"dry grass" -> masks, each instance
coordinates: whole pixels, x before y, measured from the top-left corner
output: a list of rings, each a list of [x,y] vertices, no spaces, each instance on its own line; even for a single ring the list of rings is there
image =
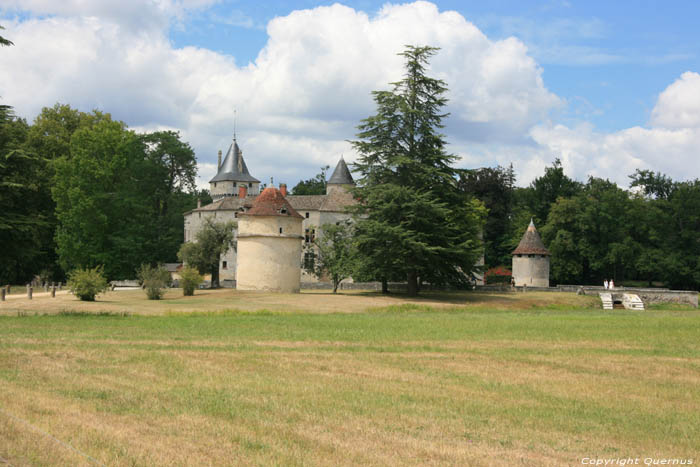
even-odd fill
[[[138,293],[120,292],[118,298],[85,306],[112,304],[113,308],[83,308],[79,311],[129,311],[151,316],[64,315],[0,317],[0,408],[35,427],[0,413],[0,457],[13,465],[88,465],[88,459],[43,435],[45,431],[107,465],[504,465],[580,465],[581,457],[630,457],[697,458],[700,429],[700,328],[698,311],[606,312],[595,310],[564,311],[546,309],[586,305],[574,295],[536,294],[478,296],[455,294],[427,297],[419,301],[357,293],[338,297],[320,293],[285,296],[218,291],[199,297],[194,313],[183,314],[179,304],[141,300]],[[225,308],[282,312],[220,312]],[[302,312],[304,306],[316,306],[313,312]],[[47,305],[41,312],[57,311]]]
[[[56,298],[51,298],[49,293],[36,293],[31,301],[24,295],[10,296],[6,302],[0,302],[0,314],[15,314],[19,312],[57,313],[61,312],[118,313],[161,315],[170,313],[215,312],[224,310],[290,312],[344,313],[363,312],[369,309],[408,305],[436,308],[464,307],[497,309],[562,308],[600,308],[599,298],[588,296],[579,296],[569,293],[537,292],[517,293],[465,292],[445,292],[425,293],[415,299],[402,294],[383,295],[377,292],[355,291],[333,294],[327,291],[304,291],[300,294],[280,294],[259,292],[239,291],[234,289],[198,290],[194,296],[184,298],[181,289],[168,289],[162,301],[147,300],[145,292],[138,290],[108,292],[97,297],[96,302],[83,302],[65,291],[57,292]]]

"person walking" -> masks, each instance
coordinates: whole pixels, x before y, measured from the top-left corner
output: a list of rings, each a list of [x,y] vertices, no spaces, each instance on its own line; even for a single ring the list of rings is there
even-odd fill
[[[610,279],[609,284],[609,289],[614,289],[614,280],[612,279]]]
[[[605,279],[603,283],[604,287],[605,290],[606,288],[606,291],[609,287],[609,284],[607,279]]]

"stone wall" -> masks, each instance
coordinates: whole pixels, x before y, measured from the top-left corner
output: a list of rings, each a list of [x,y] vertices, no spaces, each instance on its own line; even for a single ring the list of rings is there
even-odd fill
[[[512,259],[512,274],[517,286],[540,287],[549,287],[549,257],[542,255],[515,255]]]
[[[292,293],[299,292],[300,286],[301,226],[301,219],[293,217],[268,216],[243,216],[239,218],[238,251],[236,270],[236,285],[239,290],[262,290]]]

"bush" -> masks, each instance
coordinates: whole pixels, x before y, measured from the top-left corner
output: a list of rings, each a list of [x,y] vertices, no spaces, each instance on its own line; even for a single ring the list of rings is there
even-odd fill
[[[491,285],[498,284],[511,284],[512,273],[509,269],[504,266],[498,266],[489,269],[485,272],[484,276],[484,280],[485,284]]]
[[[82,301],[95,301],[95,296],[108,290],[108,284],[103,274],[103,267],[99,266],[92,269],[87,268],[83,269],[76,269],[69,274],[67,285],[70,291]]]
[[[183,290],[183,294],[186,296],[190,296],[194,295],[195,289],[202,283],[203,279],[202,275],[194,268],[186,267],[181,270],[180,275],[181,276],[180,283]]]
[[[164,293],[164,289],[168,287],[171,279],[170,274],[162,265],[153,266],[146,264],[142,264],[138,272],[138,276],[145,290],[149,300],[158,300],[162,298]]]

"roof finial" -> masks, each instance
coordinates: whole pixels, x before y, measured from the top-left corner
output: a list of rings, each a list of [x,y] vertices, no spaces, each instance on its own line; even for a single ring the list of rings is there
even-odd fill
[[[237,111],[238,110],[234,109],[234,128],[233,137],[234,143],[236,140],[236,123]]]

